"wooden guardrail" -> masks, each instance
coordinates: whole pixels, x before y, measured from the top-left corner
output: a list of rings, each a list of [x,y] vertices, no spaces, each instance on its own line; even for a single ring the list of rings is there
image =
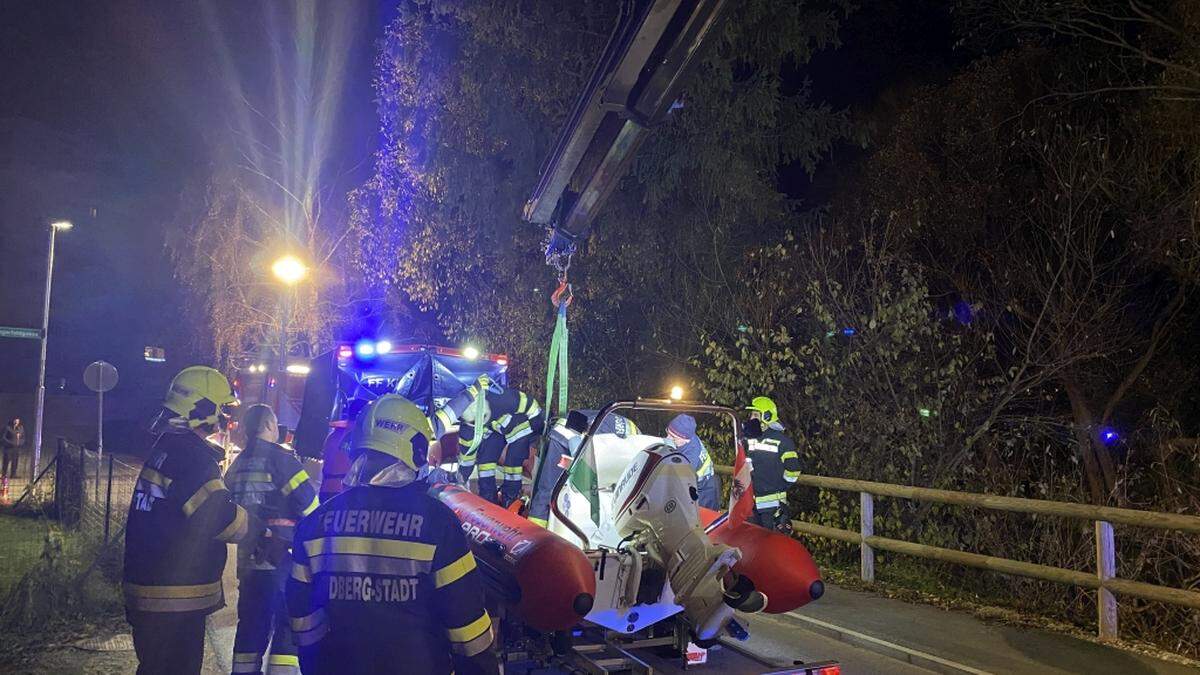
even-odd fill
[[[1188,515],[923,488],[832,477],[802,475],[796,483],[822,489],[860,493],[860,531],[844,530],[798,520],[792,520],[794,530],[808,535],[852,543],[860,546],[860,572],[864,581],[874,581],[874,551],[878,549],[1014,575],[1079,586],[1097,591],[1099,638],[1106,640],[1116,639],[1118,634],[1117,606],[1114,593],[1200,609],[1200,592],[1116,578],[1114,524],[1174,530],[1200,535],[1200,517]],[[880,496],[1093,521],[1096,539],[1096,572],[1092,573],[961,551],[877,536],[874,532],[873,506],[875,496]],[[716,466],[717,474],[730,475],[731,469],[727,466]]]

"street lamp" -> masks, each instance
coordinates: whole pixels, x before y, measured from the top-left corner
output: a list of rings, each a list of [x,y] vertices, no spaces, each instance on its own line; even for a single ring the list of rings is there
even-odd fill
[[[288,286],[292,286],[304,279],[308,271],[307,267],[300,259],[293,255],[288,254],[280,257],[272,263],[272,271],[276,278]]]
[[[289,293],[295,285],[304,280],[308,273],[308,268],[300,258],[291,254],[285,254],[275,260],[270,268],[275,277],[286,286],[281,301],[279,345],[279,352],[277,356],[277,365],[275,401],[276,414],[280,416],[287,383],[288,367],[287,360],[287,335],[291,297]],[[266,388],[270,378],[264,377],[264,401],[266,397]]]
[[[43,437],[45,386],[45,379],[49,318],[56,237],[57,232],[70,230],[74,225],[68,220],[59,220],[51,223],[49,229],[49,241],[47,261],[47,271],[45,281],[40,351],[37,395],[35,413],[34,448],[31,480],[36,479],[40,466]]]

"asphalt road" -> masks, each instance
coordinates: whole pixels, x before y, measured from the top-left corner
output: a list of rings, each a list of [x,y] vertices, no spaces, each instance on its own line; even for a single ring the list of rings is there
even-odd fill
[[[693,666],[685,671],[677,661],[663,659],[641,652],[636,653],[658,672],[677,674],[720,673],[724,675],[755,675],[789,669],[797,662],[811,663],[835,659],[840,664],[842,673],[853,675],[905,675],[928,674],[930,671],[834,640],[806,629],[800,621],[785,615],[770,615],[762,614],[740,619],[752,636],[748,641],[740,644],[741,648],[759,659],[758,663],[725,646],[710,651],[708,664],[701,666]]]

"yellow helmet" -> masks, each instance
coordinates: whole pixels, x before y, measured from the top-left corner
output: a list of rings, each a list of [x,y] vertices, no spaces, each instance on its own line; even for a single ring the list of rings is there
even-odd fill
[[[776,422],[779,416],[777,406],[773,400],[764,396],[760,396],[753,399],[750,406],[747,407],[748,410],[758,413],[762,421],[768,424]]]
[[[412,469],[419,469],[425,462],[425,457],[433,431],[429,421],[417,406],[398,394],[386,394],[371,403],[357,416],[350,446],[352,455],[364,449],[374,450],[394,457]]]
[[[189,428],[196,428],[218,425],[221,414],[221,408],[237,402],[228,381],[221,373],[212,368],[204,366],[192,366],[180,371],[172,381],[162,406],[179,416],[187,419]]]

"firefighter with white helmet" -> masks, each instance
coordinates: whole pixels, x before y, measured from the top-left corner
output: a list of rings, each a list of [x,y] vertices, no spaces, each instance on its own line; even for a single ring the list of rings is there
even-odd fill
[[[175,377],[151,430],[159,435],[135,485],[127,522],[124,568],[124,589],[127,618],[131,625],[139,675],[200,673],[203,659],[205,617],[225,605],[221,577],[226,563],[226,543],[236,543],[264,532],[261,524],[233,501],[218,468],[225,452],[205,439],[225,425],[227,407],[237,403],[227,379],[216,370],[202,366],[187,367]]]
[[[485,608],[482,582],[456,514],[428,493],[428,485],[418,479],[434,430],[419,408],[399,395],[387,394],[374,401],[357,416],[350,446],[352,461],[343,492],[318,508],[298,524],[293,547],[293,566],[287,589],[288,606],[303,673],[495,673],[499,669],[492,650],[492,622]]]

